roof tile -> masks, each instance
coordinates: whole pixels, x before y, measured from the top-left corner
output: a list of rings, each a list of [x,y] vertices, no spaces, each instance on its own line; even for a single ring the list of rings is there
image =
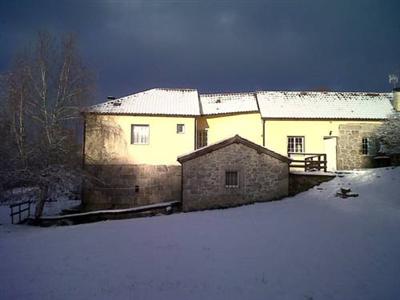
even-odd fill
[[[199,103],[197,90],[181,89],[152,89],[146,91],[120,98],[95,105],[89,107],[84,111],[89,113],[112,114],[135,114],[158,115],[179,115],[196,116],[200,115]]]
[[[262,118],[279,118],[302,119],[384,119],[394,112],[393,107],[391,104],[392,94],[388,93],[340,92],[275,92],[261,91],[256,93]]]
[[[216,115],[234,113],[256,112],[260,111],[262,118],[313,119],[384,119],[394,112],[391,102],[392,93],[341,92],[307,92],[261,91],[254,93],[235,93],[203,94],[199,95],[196,89],[161,89],[157,88],[91,106],[83,111],[90,113],[109,114],[166,115],[197,116],[202,115]]]
[[[257,112],[258,108],[257,101],[254,93],[221,93],[219,94],[200,94],[200,101],[202,109],[202,114],[207,115],[226,114],[230,113],[243,112]]]

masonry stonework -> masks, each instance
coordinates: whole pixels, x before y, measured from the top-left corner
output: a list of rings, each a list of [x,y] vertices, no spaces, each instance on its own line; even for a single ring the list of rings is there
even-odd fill
[[[83,204],[87,210],[98,209],[108,209],[133,207],[153,204],[162,202],[177,201],[181,200],[181,166],[167,165],[87,165],[85,168],[91,176],[90,183],[85,184],[83,199]]]
[[[346,170],[364,168],[368,168],[373,167],[374,164],[373,155],[365,155],[361,153],[362,147],[362,138],[369,138],[373,137],[375,131],[379,126],[378,124],[359,123],[355,124],[344,124],[339,126],[339,135],[337,147],[337,168],[340,170]]]
[[[225,147],[187,161],[183,162],[182,166],[183,182],[183,211],[200,210],[214,208],[220,208],[234,206],[262,201],[267,201],[284,197],[288,195],[288,163],[239,143],[234,143]],[[225,186],[225,171],[237,171],[239,179],[239,186],[235,188]]]

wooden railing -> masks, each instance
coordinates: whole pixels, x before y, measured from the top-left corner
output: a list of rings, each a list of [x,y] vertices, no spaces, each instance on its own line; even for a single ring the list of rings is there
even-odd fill
[[[288,157],[292,159],[290,166],[292,168],[303,168],[305,172],[306,171],[322,171],[326,172],[327,170],[327,158],[326,154],[316,153],[300,153],[288,152]],[[304,158],[302,159],[293,159],[291,158],[296,156],[301,156]]]
[[[32,201],[23,201],[25,202],[20,202],[9,206],[11,211],[10,215],[11,219],[11,223],[14,224],[14,216],[17,215],[18,215],[18,223],[20,223],[29,217],[31,209],[31,204],[34,202]],[[22,218],[22,213],[25,212],[25,211],[29,212],[23,217]],[[15,211],[14,210],[15,208],[19,208]],[[24,205],[25,207],[21,209]]]

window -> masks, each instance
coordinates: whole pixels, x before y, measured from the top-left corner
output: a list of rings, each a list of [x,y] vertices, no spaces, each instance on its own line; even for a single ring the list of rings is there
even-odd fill
[[[288,153],[292,152],[293,153],[304,153],[304,137],[298,136],[292,136],[288,137],[288,148],[287,146]]]
[[[365,137],[366,138],[362,138],[361,149],[361,154],[364,155],[376,155],[378,150],[379,150],[380,152],[381,148],[378,149],[378,145],[376,141],[375,140],[371,138]]]
[[[375,145],[373,140],[370,138],[365,137],[367,138],[362,138],[361,153],[361,154],[366,155],[375,155],[376,153]]]
[[[369,151],[369,143],[368,138],[362,138],[362,147],[361,151],[363,155],[368,155]]]
[[[202,129],[204,130],[198,130],[197,135],[197,148],[199,148],[207,146],[208,142],[208,133],[207,129]]]
[[[149,144],[149,125],[132,125],[131,128],[131,144]]]
[[[238,172],[236,171],[226,171],[225,174],[225,187],[228,188],[235,188],[239,187],[238,176]]]
[[[181,134],[185,133],[185,125],[183,124],[177,124],[176,131],[177,134]]]

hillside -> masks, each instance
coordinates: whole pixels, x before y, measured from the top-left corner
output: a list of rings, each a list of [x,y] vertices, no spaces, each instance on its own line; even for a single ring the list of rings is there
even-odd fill
[[[115,221],[64,227],[40,228],[6,225],[0,226],[0,299],[220,299],[396,299],[400,299],[400,168],[383,168],[345,174],[299,195],[279,201],[252,205],[229,209],[178,214],[167,216]],[[360,196],[346,199],[334,196],[340,187],[349,187]]]

